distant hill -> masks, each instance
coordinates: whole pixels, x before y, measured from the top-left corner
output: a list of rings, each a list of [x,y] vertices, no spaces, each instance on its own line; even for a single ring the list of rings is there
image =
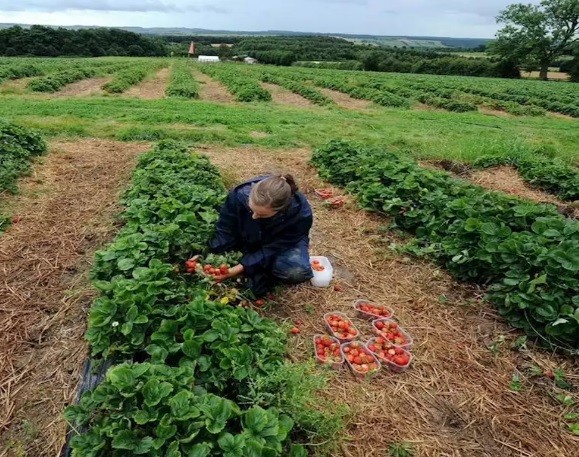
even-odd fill
[[[382,46],[424,48],[474,48],[487,43],[491,39],[475,38],[464,38],[416,36],[389,36],[357,34],[300,32],[276,30],[258,31],[239,31],[213,30],[197,28],[169,27],[153,27],[149,28],[139,27],[114,27],[124,30],[146,35],[168,35],[172,36],[181,35],[186,36],[191,35],[226,36],[329,36],[343,38],[351,41]],[[77,29],[102,28],[98,26],[62,26],[63,28],[77,30]],[[31,26],[26,24],[0,23],[0,29],[11,27],[17,25],[27,28]]]

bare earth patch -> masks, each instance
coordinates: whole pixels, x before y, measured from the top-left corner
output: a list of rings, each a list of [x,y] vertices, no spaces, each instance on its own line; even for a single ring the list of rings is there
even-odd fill
[[[513,115],[504,111],[498,110],[493,109],[479,106],[478,111],[483,114],[494,116],[507,118],[511,118],[514,117]]]
[[[0,93],[23,93],[26,91],[26,87],[31,80],[36,79],[36,77],[29,77],[25,78],[20,78],[22,79],[4,81],[0,86]]]
[[[37,165],[33,176],[22,183],[22,193],[13,204],[22,220],[0,235],[0,374],[0,456],[56,457],[65,441],[66,426],[62,417],[63,408],[73,400],[87,350],[83,337],[88,309],[94,296],[88,277],[94,251],[110,241],[117,230],[114,219],[121,190],[126,186],[138,154],[147,149],[146,144],[132,144],[91,139],[74,142],[58,142],[51,145],[51,152],[41,165]]]
[[[253,131],[249,133],[249,135],[250,137],[256,139],[261,139],[266,138],[270,136],[268,133],[257,131]]]
[[[388,444],[404,441],[412,443],[418,457],[568,457],[577,455],[577,439],[562,430],[561,419],[564,409],[550,398],[554,383],[543,377],[523,378],[521,391],[513,392],[510,388],[513,375],[534,366],[546,371],[562,367],[570,380],[579,381],[579,369],[572,363],[532,349],[521,353],[509,350],[509,346],[520,334],[503,326],[492,309],[479,299],[481,293],[458,284],[432,263],[415,261],[397,254],[388,248],[391,242],[400,242],[392,233],[381,230],[386,219],[356,209],[353,201],[340,210],[327,210],[312,190],[324,186],[307,162],[311,155],[307,149],[269,151],[254,147],[232,149],[211,146],[201,149],[228,177],[236,177],[238,181],[272,170],[284,170],[294,174],[311,202],[315,216],[311,247],[312,254],[331,256],[340,272],[336,282],[344,289],[315,289],[307,285],[290,288],[280,296],[280,303],[268,314],[290,322],[300,318],[304,323],[301,334],[290,339],[290,359],[305,360],[312,356],[311,338],[314,334],[326,331],[322,319],[325,312],[342,311],[354,318],[352,306],[355,299],[364,297],[393,308],[397,319],[415,338],[415,362],[406,374],[394,374],[383,369],[375,378],[359,383],[348,371],[337,371],[324,394],[337,403],[348,403],[352,411],[346,439],[341,448],[330,455],[348,457],[375,457],[387,455]],[[371,336],[370,323],[353,318],[365,338]],[[488,349],[495,343],[495,351]]]
[[[326,88],[322,88],[316,87],[322,94],[330,98],[339,106],[343,108],[357,110],[365,110],[371,108],[373,104],[369,101],[356,99],[346,94]]]
[[[156,99],[162,99],[165,95],[165,90],[170,73],[170,68],[164,68],[158,72],[154,77],[145,80],[141,83],[132,87],[127,91],[126,90],[125,95],[149,100]]]
[[[235,102],[234,98],[223,85],[218,82],[213,80],[208,76],[200,72],[196,71],[194,73],[195,78],[199,83],[199,96],[200,100],[213,102],[230,104]]]
[[[261,83],[262,87],[270,92],[272,96],[272,101],[277,104],[296,107],[305,108],[310,108],[315,106],[313,103],[303,97],[277,85],[268,83]]]
[[[102,86],[110,81],[113,78],[107,77],[103,77],[101,78],[91,78],[79,81],[68,85],[58,92],[54,94],[55,96],[66,97],[74,97],[94,95],[103,93]]]
[[[541,203],[549,203],[554,204],[560,207],[568,208],[575,218],[579,217],[579,208],[572,208],[564,202],[558,199],[554,196],[540,190],[531,188],[523,179],[519,174],[517,170],[511,167],[502,166],[483,170],[474,171],[469,180],[474,183],[490,190],[500,191],[505,193]]]

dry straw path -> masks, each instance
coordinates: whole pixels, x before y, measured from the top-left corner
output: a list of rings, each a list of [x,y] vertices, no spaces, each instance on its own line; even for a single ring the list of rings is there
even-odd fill
[[[86,352],[83,336],[86,324],[86,313],[94,294],[89,284],[88,271],[95,251],[109,241],[116,232],[114,217],[119,210],[117,203],[122,189],[126,186],[137,155],[147,149],[147,145],[95,140],[84,140],[72,143],[54,143],[43,164],[36,166],[34,176],[25,180],[22,186],[22,195],[13,203],[22,220],[0,236],[0,456],[56,457],[64,441],[66,428],[62,418],[63,408],[73,400]]]
[[[68,85],[54,95],[62,97],[74,97],[94,95],[102,95],[103,93],[102,86],[107,83],[113,78],[110,77],[103,77],[99,78],[91,78],[82,80]]]
[[[353,204],[342,210],[326,210],[311,190],[323,185],[308,164],[309,150],[266,151],[254,148],[228,149],[209,147],[200,149],[229,177],[239,181],[271,170],[282,170],[294,173],[312,203],[315,213],[315,224],[312,236],[312,253],[331,256],[338,267],[338,282],[344,289],[339,293],[333,289],[317,290],[304,286],[288,289],[274,313],[278,318],[304,321],[302,333],[291,340],[290,356],[295,359],[307,359],[312,355],[311,340],[313,334],[324,331],[322,316],[328,311],[343,311],[353,317],[352,304],[356,298],[365,297],[392,307],[401,323],[416,338],[414,366],[405,375],[383,372],[373,380],[360,383],[345,371],[336,374],[326,394],[337,401],[347,403],[353,408],[346,441],[336,456],[354,457],[377,457],[386,455],[389,443],[405,441],[413,443],[418,457],[569,457],[579,456],[579,439],[564,431],[561,421],[563,408],[547,394],[553,389],[553,382],[539,376],[528,382],[524,376],[521,392],[510,390],[512,377],[532,366],[547,370],[563,367],[572,383],[579,381],[579,369],[535,350],[515,352],[508,347],[520,334],[511,332],[498,321],[493,311],[479,301],[478,293],[455,283],[434,265],[404,258],[389,249],[389,243],[399,241],[381,229],[384,219],[356,209]],[[369,323],[353,319],[365,337],[371,336]]]
[[[271,93],[273,103],[282,105],[291,106],[302,108],[310,108],[315,106],[312,102],[303,97],[275,84],[267,83],[261,83],[262,87]]]
[[[219,103],[231,104],[235,102],[234,98],[222,84],[212,79],[208,76],[196,70],[193,72],[195,78],[199,83],[199,96],[200,100]]]
[[[137,85],[130,88],[125,94],[128,96],[136,97],[150,100],[163,98],[165,94],[165,89],[167,85],[171,70],[168,68],[164,68],[157,72],[153,77],[145,79],[144,81]]]

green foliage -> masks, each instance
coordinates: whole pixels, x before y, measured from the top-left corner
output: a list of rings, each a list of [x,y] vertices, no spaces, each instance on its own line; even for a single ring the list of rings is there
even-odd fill
[[[67,408],[66,417],[75,427],[87,430],[75,435],[71,442],[74,456],[104,457],[109,455],[206,456],[242,457],[288,455],[304,457],[305,449],[288,443],[288,434],[294,425],[290,415],[268,406],[266,410],[254,403],[244,411],[235,403],[240,395],[247,395],[254,380],[282,370],[286,347],[286,334],[278,325],[249,309],[231,307],[209,300],[220,286],[194,275],[181,275],[172,262],[183,263],[193,252],[201,252],[209,241],[225,191],[217,171],[206,158],[197,156],[175,142],[166,141],[141,156],[130,187],[123,197],[125,227],[109,248],[98,253],[93,273],[94,285],[100,294],[91,307],[87,335],[93,356],[126,360],[145,360],[142,364],[125,363],[110,369],[104,383],[82,396],[79,405]],[[214,256],[209,254],[205,261],[234,263],[240,255]]]
[[[261,77],[262,82],[276,84],[289,90],[309,100],[315,104],[323,106],[335,104],[332,100],[315,89],[308,86],[300,82],[282,76],[278,74],[264,73]]]
[[[502,165],[510,165],[516,167],[523,178],[530,184],[540,189],[553,194],[562,200],[567,201],[574,201],[579,200],[579,169],[564,162],[559,159],[540,156],[532,157],[483,156],[473,163],[474,167],[487,168]]]
[[[410,457],[416,454],[415,453],[412,443],[407,443],[404,442],[400,443],[390,443],[388,450],[388,455],[392,457]]]
[[[398,153],[376,149],[356,148],[345,143],[335,141],[314,152],[313,161],[322,176],[337,184],[344,185],[352,192],[358,195],[362,206],[371,210],[390,214],[398,226],[415,234],[417,244],[412,248],[414,252],[428,254],[443,264],[458,279],[491,285],[487,297],[498,309],[500,314],[515,327],[523,329],[531,336],[541,336],[556,344],[579,347],[579,280],[579,222],[563,218],[553,206],[537,204],[502,195],[452,178],[444,173],[421,168],[412,159]]]
[[[0,119],[0,193],[6,192],[15,193],[17,189],[16,183],[18,178],[27,173],[30,168],[30,161],[36,156],[45,154],[47,149],[46,144],[42,138],[36,134],[24,128]],[[6,224],[7,220],[3,222],[0,216],[0,227]]]
[[[31,90],[37,92],[55,92],[60,90],[66,85],[88,78],[96,76],[96,72],[93,68],[87,67],[89,68],[78,68],[64,71],[46,76],[42,78],[36,79],[29,82],[27,87]]]
[[[490,51],[505,58],[520,62],[528,66],[538,66],[541,70],[541,78],[547,79],[547,71],[550,63],[565,52],[567,48],[577,41],[577,34],[579,30],[579,3],[575,0],[542,0],[539,5],[523,4],[512,4],[499,14],[497,21],[506,25],[497,34],[497,40],[491,47]]]
[[[137,55],[148,56],[167,56],[166,46],[161,40],[144,35],[118,29],[97,28],[76,30],[36,25],[27,28],[16,26],[0,30],[0,55],[53,57],[62,56],[78,56],[97,57],[105,55],[124,56],[135,55],[131,52],[136,45],[142,51]]]
[[[314,82],[315,86],[323,87],[345,93],[357,99],[368,100],[383,106],[390,107],[409,108],[410,104],[409,100],[392,93],[371,88],[353,85],[348,82],[347,78],[336,74],[333,78],[323,77],[315,77]]]
[[[344,432],[350,411],[345,404],[337,404],[332,400],[322,398],[318,393],[323,392],[326,387],[328,380],[326,375],[316,370],[312,364],[293,364],[287,363],[277,369],[256,377],[250,382],[247,394],[242,397],[242,403],[265,408],[273,407],[293,418],[296,423],[296,432],[307,435],[309,441],[317,445],[320,454],[336,452],[335,448]]]
[[[272,408],[266,410],[256,406],[243,412],[233,401],[208,393],[201,388],[194,387],[195,379],[189,367],[172,368],[165,365],[145,363],[141,364],[124,364],[112,367],[107,373],[106,380],[93,391],[83,396],[78,405],[67,408],[64,416],[74,427],[89,426],[89,430],[73,437],[71,443],[73,457],[101,457],[113,455],[183,456],[215,456],[232,457],[275,456],[284,455],[285,445],[294,423],[291,419]]]
[[[189,66],[187,62],[180,61],[175,63],[173,67],[169,83],[165,91],[165,95],[172,97],[198,98],[199,92],[198,84],[193,76],[191,67]]]
[[[163,63],[151,62],[147,62],[139,65],[135,65],[125,69],[122,69],[115,74],[113,80],[102,86],[103,90],[110,93],[122,93],[132,86],[141,82],[147,75],[163,66]]]
[[[19,79],[27,77],[39,76],[44,74],[44,70],[40,67],[36,65],[30,64],[17,64],[15,65],[11,65],[0,69],[0,81],[7,79]]]
[[[239,67],[234,66],[228,67],[221,65],[211,65],[203,65],[199,66],[199,70],[213,78],[223,83],[232,94],[235,95],[237,101],[243,102],[262,101],[271,101],[271,94],[260,86],[257,79],[242,72]]]

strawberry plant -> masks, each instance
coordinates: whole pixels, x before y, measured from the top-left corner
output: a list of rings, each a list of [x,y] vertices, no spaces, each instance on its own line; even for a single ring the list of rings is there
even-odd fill
[[[422,168],[412,159],[402,154],[378,149],[359,148],[335,141],[314,152],[313,161],[322,176],[337,184],[347,185],[348,190],[358,195],[361,205],[367,209],[389,214],[397,226],[413,233],[416,241],[407,247],[414,253],[430,256],[444,265],[458,279],[489,285],[488,299],[498,308],[500,314],[514,326],[525,330],[530,336],[541,336],[553,343],[579,348],[579,222],[562,217],[554,206],[537,204],[487,190],[453,178],[444,173]]]
[[[17,179],[28,173],[30,169],[30,164],[34,157],[45,154],[47,150],[46,144],[42,138],[34,133],[22,127],[0,120],[0,194],[5,192],[14,193],[17,191]],[[0,214],[0,231],[14,221],[7,215]]]
[[[143,363],[113,366],[107,373],[105,381],[93,391],[83,396],[78,405],[67,408],[64,416],[75,427],[88,427],[87,431],[71,438],[72,457],[92,457],[145,455],[152,456],[272,456],[285,455],[287,437],[293,426],[293,422],[289,417],[282,415],[274,408],[266,409],[254,407],[244,411],[233,401],[209,393],[196,386],[191,367],[169,367],[165,365]]]
[[[262,88],[256,78],[242,72],[239,68],[206,65],[198,67],[200,71],[223,83],[232,94],[235,95],[237,101],[241,102],[264,101],[271,101],[271,94],[266,90]]]
[[[165,94],[170,97],[199,98],[199,89],[198,84],[193,75],[191,67],[185,62],[178,61],[173,66],[169,82],[165,91]]]
[[[325,96],[315,89],[308,86],[300,82],[282,76],[278,74],[265,73],[261,75],[261,79],[263,82],[275,84],[285,88],[309,100],[313,103],[322,106],[335,104],[330,98]]]
[[[27,86],[31,90],[37,92],[57,92],[67,85],[87,78],[93,77],[96,75],[96,71],[90,67],[85,68],[77,68],[65,70],[57,73],[51,74],[41,78],[30,81]]]

